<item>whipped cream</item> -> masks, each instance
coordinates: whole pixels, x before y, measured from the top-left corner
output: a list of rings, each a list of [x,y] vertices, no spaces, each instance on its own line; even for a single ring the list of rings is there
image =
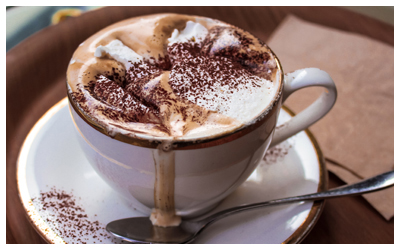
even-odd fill
[[[127,70],[131,66],[132,64],[133,63],[138,63],[143,61],[143,56],[142,56],[138,54],[127,46],[123,44],[120,40],[116,39],[115,39],[105,46],[98,46],[95,51],[94,54],[95,57],[104,57],[108,56],[123,64]]]
[[[203,40],[207,36],[208,32],[207,28],[200,24],[192,21],[187,21],[185,29],[180,32],[179,31],[178,29],[174,29],[173,33],[172,33],[170,38],[168,38],[169,44],[167,45],[171,45],[175,43],[182,43],[190,41],[195,42],[199,42]]]

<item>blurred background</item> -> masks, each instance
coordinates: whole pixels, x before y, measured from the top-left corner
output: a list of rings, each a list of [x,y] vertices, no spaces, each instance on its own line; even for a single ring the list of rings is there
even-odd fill
[[[90,11],[99,8],[100,6],[25,6],[21,7],[13,6],[8,6],[6,9],[6,51],[8,51],[20,42],[36,32],[46,27],[58,23],[70,17],[79,15],[86,11]]]
[[[102,7],[100,6],[41,6],[23,6],[25,7],[8,6],[6,12],[6,51],[8,51],[20,42],[36,32],[50,25],[56,24],[68,18],[82,14],[84,12],[93,10]],[[394,6],[347,6],[345,7],[341,7],[379,20],[389,24],[394,25]]]

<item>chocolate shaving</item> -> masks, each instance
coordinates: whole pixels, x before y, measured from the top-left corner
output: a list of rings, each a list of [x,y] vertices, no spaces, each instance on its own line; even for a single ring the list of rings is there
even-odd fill
[[[95,83],[93,91],[94,95],[100,100],[108,104],[121,110],[128,118],[129,116],[129,121],[135,122],[150,123],[156,122],[157,120],[155,112],[151,108],[147,107],[134,97],[129,94],[122,88],[113,81],[108,79],[104,76],[100,75]],[[109,115],[113,112],[104,110],[104,113]]]
[[[79,203],[74,196],[72,192],[68,194],[66,191],[52,187],[49,191],[41,192],[39,197],[32,198],[32,203],[40,215],[51,229],[55,232],[68,244],[76,244],[99,243],[111,240],[112,243],[121,243],[121,241],[116,239],[106,232],[105,226],[98,221],[90,218],[83,207]]]
[[[248,33],[247,33],[236,27],[231,27],[218,26],[211,28],[205,40],[200,54],[211,57],[221,56],[233,59],[234,61],[238,62],[254,74],[269,80],[271,79],[271,70],[268,61],[272,60],[270,54],[264,51],[251,49],[249,45],[254,45],[253,41],[257,41],[260,45],[258,46],[268,49],[267,45],[260,40]]]

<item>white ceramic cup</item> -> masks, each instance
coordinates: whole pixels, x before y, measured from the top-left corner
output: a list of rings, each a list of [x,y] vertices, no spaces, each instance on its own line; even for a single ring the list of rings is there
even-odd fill
[[[280,73],[280,86],[276,101],[268,109],[268,114],[262,119],[253,124],[215,138],[207,138],[191,142],[177,142],[174,149],[175,172],[174,195],[176,214],[185,217],[191,217],[201,215],[214,207],[247,179],[259,163],[268,148],[279,143],[311,125],[323,117],[331,109],[335,102],[337,94],[335,84],[329,75],[320,69],[312,68],[303,69],[284,75],[277,57]],[[87,158],[96,171],[114,190],[133,203],[136,209],[146,214],[150,214],[154,204],[154,189],[156,175],[154,155],[158,152],[157,146],[159,142],[152,140],[128,138],[118,134],[111,137],[101,128],[82,113],[69,97],[72,117],[78,131],[80,144]],[[320,86],[326,89],[316,101],[303,111],[281,126],[275,131],[277,121],[282,103],[294,92],[299,89],[313,86]]]

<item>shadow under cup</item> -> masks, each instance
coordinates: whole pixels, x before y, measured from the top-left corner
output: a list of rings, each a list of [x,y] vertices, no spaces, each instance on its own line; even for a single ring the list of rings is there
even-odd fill
[[[254,121],[235,130],[213,137],[205,137],[190,141],[173,141],[173,169],[167,171],[173,171],[173,197],[168,197],[174,201],[176,214],[185,217],[193,217],[198,216],[212,209],[223,199],[231,193],[247,179],[255,169],[270,145],[282,104],[282,91],[283,73],[279,62],[276,58],[278,69],[276,76],[280,79],[275,81],[279,84],[274,100]],[[159,145],[164,141],[155,139],[134,138],[118,133],[111,137],[106,130],[81,111],[68,93],[69,106],[78,135],[80,145],[90,163],[98,174],[116,191],[131,202],[134,207],[145,214],[150,214],[155,205],[156,183],[156,178],[160,178],[156,165]]]

